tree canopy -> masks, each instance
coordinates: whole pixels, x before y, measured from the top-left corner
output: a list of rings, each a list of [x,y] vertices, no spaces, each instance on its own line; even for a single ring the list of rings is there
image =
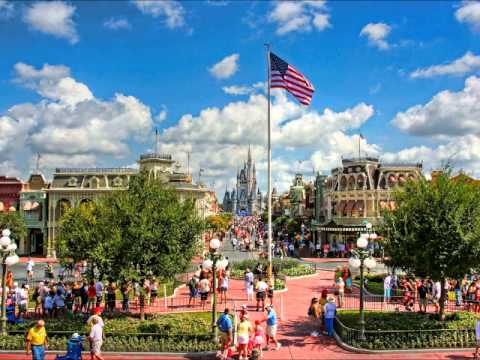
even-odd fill
[[[414,181],[408,181],[404,188],[396,190],[393,194],[393,199],[397,205],[395,209],[384,212],[384,219],[385,251],[389,257],[388,264],[397,267],[421,277],[428,277],[443,284],[446,278],[460,279],[472,269],[478,268],[478,259],[480,255],[480,188],[461,177],[452,178],[450,169],[446,169],[431,181],[422,178]],[[446,296],[442,285],[442,299]]]
[[[170,278],[177,273],[184,271],[198,250],[199,239],[205,223],[197,216],[194,200],[188,199],[182,201],[174,190],[145,174],[141,173],[131,178],[128,191],[117,191],[98,200],[96,204],[89,205],[69,210],[62,219],[58,241],[60,256],[72,258],[76,260],[84,259],[97,267],[101,273],[116,279],[126,278],[140,280],[150,276]]]
[[[27,234],[26,225],[24,219],[19,212],[15,211],[11,211],[7,212],[0,212],[0,232],[5,229],[9,229],[11,232],[10,238],[16,241],[17,244],[19,244],[20,240],[24,238]]]
[[[227,231],[230,226],[233,217],[231,213],[223,213],[221,214],[215,215],[211,215],[206,218],[206,228],[214,232],[218,233]]]

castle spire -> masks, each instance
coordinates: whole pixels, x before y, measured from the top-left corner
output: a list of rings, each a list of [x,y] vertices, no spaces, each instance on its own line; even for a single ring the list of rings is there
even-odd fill
[[[251,146],[249,144],[248,153],[248,164],[251,164],[252,162],[251,150]]]

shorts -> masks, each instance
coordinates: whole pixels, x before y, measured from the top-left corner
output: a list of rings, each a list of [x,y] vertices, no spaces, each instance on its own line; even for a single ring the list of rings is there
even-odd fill
[[[200,293],[201,300],[207,300],[208,296],[208,292],[204,292]]]
[[[192,289],[194,290],[190,290],[190,297],[193,298],[197,297],[198,295],[198,290],[196,289]]]
[[[27,312],[27,305],[25,304],[20,304],[19,307],[19,312],[23,313]]]
[[[101,340],[95,340],[97,341],[92,341],[90,349],[90,352],[93,354],[97,354],[97,355],[101,354],[101,348],[103,341]]]
[[[230,345],[229,336],[227,332],[224,332],[220,331],[220,342],[226,345],[226,346]]]
[[[271,337],[275,337],[276,335],[277,329],[277,325],[270,325],[272,326],[267,326],[267,328],[266,332],[267,336]]]
[[[256,297],[257,300],[264,300],[265,298],[265,292],[257,292]]]
[[[254,292],[253,286],[248,285],[247,284],[246,289],[247,294],[253,294]]]
[[[245,345],[249,343],[249,336],[247,335],[238,335],[237,340],[238,340],[238,344],[243,345]]]
[[[427,298],[420,298],[419,300],[419,304],[422,306],[426,306],[428,305],[428,301]]]
[[[151,292],[151,296],[152,298],[156,298],[158,295],[158,290],[152,290]]]
[[[220,290],[220,292],[227,292],[228,288],[226,287],[221,287]]]

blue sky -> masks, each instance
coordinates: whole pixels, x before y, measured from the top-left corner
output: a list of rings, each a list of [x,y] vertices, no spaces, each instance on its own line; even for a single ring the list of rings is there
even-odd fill
[[[0,43],[4,50],[0,59],[0,129],[5,136],[0,142],[0,168],[2,172],[26,177],[33,165],[34,153],[42,153],[42,170],[48,174],[56,166],[126,166],[134,163],[140,153],[152,147],[153,128],[160,128],[162,150],[170,152],[185,166],[186,151],[192,151],[192,171],[204,168],[207,182],[220,191],[233,183],[237,167],[241,165],[250,143],[260,171],[260,185],[265,189],[265,141],[264,120],[265,98],[262,83],[266,81],[265,42],[270,42],[275,53],[298,68],[315,86],[314,100],[309,108],[300,107],[291,96],[276,92],[273,97],[274,121],[274,181],[279,188],[287,188],[294,171],[328,170],[339,163],[341,156],[351,155],[361,132],[365,137],[361,145],[366,153],[380,156],[389,161],[423,161],[427,171],[448,160],[468,172],[479,175],[480,121],[480,2],[401,2],[397,1],[279,2],[216,1],[90,2],[15,2],[0,0]],[[211,69],[224,59],[217,72]]]

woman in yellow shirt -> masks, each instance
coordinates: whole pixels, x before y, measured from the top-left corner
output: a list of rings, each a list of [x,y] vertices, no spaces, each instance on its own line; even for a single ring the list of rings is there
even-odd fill
[[[237,337],[239,348],[239,360],[243,360],[248,358],[248,345],[250,337],[250,333],[252,332],[252,328],[251,324],[248,319],[248,315],[244,315],[241,319],[238,328]]]

